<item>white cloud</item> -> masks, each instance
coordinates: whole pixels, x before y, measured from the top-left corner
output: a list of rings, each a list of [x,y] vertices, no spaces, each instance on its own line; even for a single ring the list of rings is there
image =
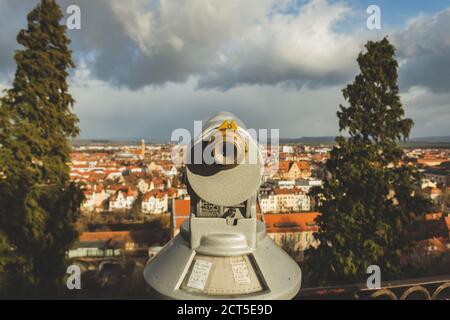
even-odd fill
[[[450,90],[450,38],[448,34],[450,29],[450,8],[432,16],[426,15],[421,15],[411,20],[405,28],[394,33],[393,39],[398,49],[399,58],[401,59],[400,81],[402,89],[407,89],[414,86],[423,86],[436,93],[448,93]]]
[[[350,35],[333,31],[336,24],[344,21],[352,11],[350,7],[341,2],[333,3],[326,0],[312,0],[300,6],[298,12],[285,12],[296,1],[256,0],[233,0],[221,1],[199,0],[134,0],[130,1],[114,0],[99,0],[95,5],[88,2],[82,2],[82,12],[87,12],[89,21],[99,16],[103,23],[99,32],[99,25],[85,23],[83,34],[74,34],[74,44],[78,53],[95,50],[97,58],[90,64],[95,76],[134,89],[150,85],[161,85],[171,82],[184,82],[193,77],[198,78],[200,87],[230,88],[242,84],[274,84],[288,82],[300,87],[304,85],[316,86],[326,84],[333,84],[348,78],[356,68],[355,58],[360,48],[359,41]],[[109,12],[111,16],[108,21],[101,17]],[[102,14],[92,14],[101,10]]]
[[[319,89],[305,89],[300,90],[283,88],[279,86],[241,86],[224,92],[215,90],[196,90],[194,80],[181,84],[170,83],[162,88],[147,87],[137,90],[113,87],[106,82],[92,78],[88,70],[81,67],[71,82],[71,90],[76,102],[75,110],[80,118],[81,138],[134,138],[169,139],[173,129],[180,128],[193,129],[193,120],[206,120],[216,113],[226,110],[235,113],[250,128],[279,128],[282,137],[292,137],[322,135],[333,135],[337,133],[337,122],[335,114],[342,98],[339,86]]]
[[[75,109],[81,120],[82,137],[133,137],[168,138],[174,128],[191,126],[193,120],[205,119],[222,110],[234,111],[249,127],[280,128],[283,137],[333,135],[337,133],[336,112],[342,97],[340,89],[348,83],[358,71],[355,59],[363,43],[370,37],[379,37],[379,33],[368,33],[364,24],[354,30],[340,30],[340,24],[352,25],[355,13],[344,1],[318,0],[296,2],[292,0],[232,0],[222,1],[200,0],[94,0],[58,0],[63,8],[70,4],[79,4],[82,11],[82,30],[69,32],[74,55],[78,65],[75,76],[71,78],[71,89],[77,101]],[[416,136],[448,134],[450,90],[450,39],[447,35],[450,21],[450,9],[432,16],[414,18],[404,29],[388,30],[398,49],[398,57],[401,61],[400,80],[406,112],[416,123],[412,134]],[[11,80],[4,75],[13,70],[12,58],[16,33],[25,23],[25,16],[33,4],[27,0],[7,0],[0,3],[0,10],[7,13],[0,22],[0,56],[3,87]],[[205,90],[214,88],[228,90]]]
[[[411,118],[414,120],[415,124],[411,132],[411,137],[426,136],[450,135],[449,125],[450,121],[450,93],[436,93],[426,88],[418,86],[411,87],[401,95],[403,105],[404,105],[406,116]]]
[[[305,84],[313,85],[335,83],[348,78],[356,66],[355,59],[360,49],[358,40],[348,34],[341,34],[333,31],[333,27],[344,19],[351,12],[351,8],[341,3],[332,4],[324,0],[314,0],[301,7],[297,15],[275,12],[269,17],[262,18],[257,24],[250,25],[247,29],[242,31],[242,35],[234,40],[232,51],[223,53],[226,57],[225,62],[218,65],[200,78],[200,86],[227,88],[243,83],[254,84],[273,84],[291,81],[300,87]]]

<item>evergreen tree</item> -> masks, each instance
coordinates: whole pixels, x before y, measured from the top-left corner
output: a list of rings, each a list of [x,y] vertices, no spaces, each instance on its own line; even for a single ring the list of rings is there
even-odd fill
[[[320,242],[318,249],[312,249],[307,252],[307,272],[315,285],[326,285],[356,282],[365,282],[368,276],[366,272],[369,265],[377,265],[381,267],[382,280],[401,276],[403,270],[400,263],[401,257],[409,252],[413,245],[411,233],[415,226],[415,222],[426,213],[429,207],[429,202],[414,192],[421,177],[415,168],[400,165],[403,153],[397,142],[408,138],[413,121],[404,117],[404,111],[400,100],[397,82],[397,71],[398,65],[395,59],[395,48],[385,38],[378,42],[369,41],[364,52],[360,53],[357,60],[360,68],[360,74],[343,91],[343,95],[349,106],[341,106],[338,114],[340,131],[348,133],[349,137],[338,136],[330,157],[326,164],[326,178],[322,187],[312,191],[321,214],[317,221],[320,229],[316,236]]]
[[[70,146],[66,138],[77,136],[77,117],[71,112],[74,101],[68,90],[67,78],[69,69],[74,67],[68,46],[70,42],[65,33],[65,26],[60,24],[62,12],[54,0],[43,0],[27,15],[28,27],[18,33],[17,40],[24,48],[15,52],[15,59],[17,66],[12,88],[6,91],[0,105],[0,251],[8,253],[0,255],[0,295],[26,297],[50,297],[55,295],[65,272],[65,252],[77,236],[74,226],[82,197],[82,193],[69,179]]]

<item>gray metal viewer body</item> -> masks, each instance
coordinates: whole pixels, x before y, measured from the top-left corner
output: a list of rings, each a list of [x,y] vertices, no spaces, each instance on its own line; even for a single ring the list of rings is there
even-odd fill
[[[163,248],[158,255],[149,261],[144,270],[144,277],[150,291],[154,296],[167,299],[292,299],[300,289],[301,279],[301,270],[295,262],[267,236],[265,224],[256,218],[256,195],[261,182],[263,167],[263,160],[259,145],[237,118],[228,113],[221,113],[208,121],[201,135],[194,140],[187,155],[186,181],[191,199],[191,212],[189,221],[185,221],[181,227],[180,233]]]

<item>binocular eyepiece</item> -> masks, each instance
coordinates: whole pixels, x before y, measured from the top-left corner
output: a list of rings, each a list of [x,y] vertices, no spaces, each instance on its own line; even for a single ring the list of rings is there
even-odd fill
[[[192,143],[188,151],[187,157],[186,176],[188,186],[200,199],[219,206],[233,206],[242,203],[258,190],[262,180],[263,166],[262,153],[255,137],[251,136],[242,122],[230,113],[222,112],[209,120],[202,132]]]

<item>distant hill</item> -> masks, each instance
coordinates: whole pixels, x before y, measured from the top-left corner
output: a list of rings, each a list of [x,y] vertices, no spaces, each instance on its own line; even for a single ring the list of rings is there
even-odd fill
[[[116,138],[94,139],[84,139],[76,138],[70,140],[71,144],[75,146],[84,145],[118,145],[116,146],[125,145],[140,145],[142,138]],[[169,141],[153,139],[152,140],[148,139],[144,139],[146,144],[156,144],[165,143]]]
[[[401,146],[406,147],[415,147],[434,148],[432,147],[441,148],[450,148],[450,136],[434,136],[432,137],[419,137],[410,139],[409,141],[400,143]],[[322,136],[318,137],[312,137],[290,138],[281,138],[279,143],[290,144],[301,144],[318,145],[322,144],[327,145],[331,145],[335,143],[335,137],[331,136]]]
[[[288,143],[297,144],[329,144],[327,145],[336,143],[335,142],[335,137],[333,136],[321,136],[317,137],[311,137],[291,138],[280,138],[280,143],[281,143],[290,144]]]
[[[420,137],[411,139],[411,142],[425,142],[432,143],[430,142],[445,143],[450,143],[450,136],[434,136],[430,137]]]
[[[403,147],[412,148],[450,148],[450,136],[433,136],[431,137],[419,137],[413,138],[406,142],[399,144]],[[333,145],[335,142],[335,136],[317,136],[315,137],[285,138],[280,138],[280,143],[285,144],[295,144],[318,145]],[[130,138],[126,139],[118,138],[112,138],[108,139],[75,139],[70,141],[74,145],[97,144],[110,144],[114,145],[133,144],[140,144],[141,139],[134,139]],[[155,144],[169,142],[168,141],[153,139],[145,139],[146,144]]]

